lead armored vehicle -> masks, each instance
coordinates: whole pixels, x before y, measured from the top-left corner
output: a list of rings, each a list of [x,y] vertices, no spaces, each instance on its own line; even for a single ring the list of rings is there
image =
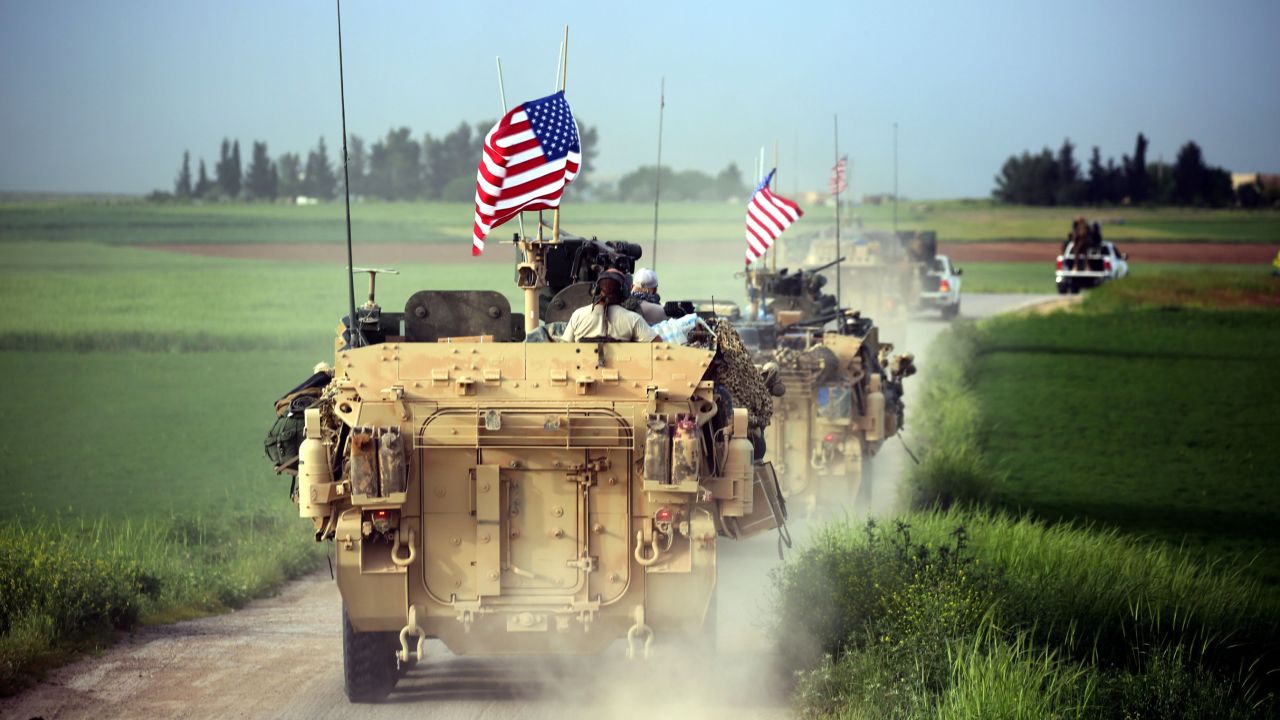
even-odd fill
[[[400,669],[424,659],[425,640],[435,637],[459,655],[596,653],[621,640],[630,656],[702,636],[714,619],[718,540],[750,536],[778,526],[785,516],[771,465],[755,460],[748,409],[735,406],[720,377],[731,361],[710,333],[687,346],[672,343],[552,342],[555,322],[587,295],[600,268],[635,262],[639,248],[576,238],[551,241],[516,239],[523,257],[515,275],[525,298],[524,314],[514,313],[500,292],[423,290],[409,297],[402,312],[384,312],[371,300],[357,313],[359,333],[347,333],[331,370],[320,371],[277,404],[282,419],[303,417],[300,446],[277,438],[273,457],[278,471],[295,473],[299,515],[312,521],[316,540],[334,542],[336,580],[343,599],[343,660],[347,696],[353,701],[376,701],[391,691]]]

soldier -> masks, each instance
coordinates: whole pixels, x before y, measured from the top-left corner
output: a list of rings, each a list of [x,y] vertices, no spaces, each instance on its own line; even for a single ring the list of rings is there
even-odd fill
[[[626,280],[620,271],[610,268],[601,273],[597,281],[593,302],[574,311],[560,340],[566,342],[625,341],[652,342],[659,339],[642,316],[623,307],[623,290]]]
[[[655,271],[647,268],[640,268],[635,272],[631,292],[631,297],[624,303],[624,307],[638,313],[651,325],[661,322],[667,319],[658,291],[658,279]]]

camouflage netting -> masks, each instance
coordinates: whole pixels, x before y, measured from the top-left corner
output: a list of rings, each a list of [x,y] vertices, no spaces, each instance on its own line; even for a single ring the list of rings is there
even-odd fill
[[[710,322],[718,343],[719,353],[713,380],[728,390],[736,407],[744,407],[748,412],[749,427],[762,428],[769,424],[773,409],[772,397],[748,351],[736,330],[725,320],[715,319]]]

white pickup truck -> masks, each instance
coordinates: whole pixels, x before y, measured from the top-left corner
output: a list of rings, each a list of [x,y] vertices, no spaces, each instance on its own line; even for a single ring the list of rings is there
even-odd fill
[[[1109,280],[1125,277],[1128,273],[1127,253],[1120,252],[1112,242],[1104,241],[1092,245],[1080,252],[1076,252],[1075,241],[1067,243],[1056,260],[1055,281],[1059,294],[1078,293],[1081,288],[1095,287]]]
[[[958,315],[960,308],[962,270],[953,266],[949,258],[944,255],[935,255],[922,269],[920,276],[920,293],[917,306],[922,309],[940,309],[944,319],[951,319]]]

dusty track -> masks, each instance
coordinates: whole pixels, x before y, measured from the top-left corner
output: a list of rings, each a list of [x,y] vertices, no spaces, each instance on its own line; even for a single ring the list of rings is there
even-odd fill
[[[350,706],[342,694],[340,598],[326,571],[289,584],[278,596],[254,602],[241,611],[163,627],[143,628],[98,657],[84,659],[51,673],[46,681],[15,698],[0,701],[0,718],[307,718],[401,718],[412,715],[439,718],[546,718],[555,720],[633,718],[787,718],[789,669],[777,667],[765,631],[770,570],[779,564],[775,535],[769,534],[743,543],[721,541],[717,663],[697,665],[677,648],[646,664],[625,661],[619,645],[601,658],[463,658],[452,656],[437,641],[429,644],[430,659],[403,678],[387,704]],[[873,511],[880,515],[892,509],[898,481],[910,461],[897,440],[890,440],[873,460]],[[881,331],[900,348],[920,354],[947,324],[931,314]],[[966,295],[962,315],[978,318],[1058,298],[1023,295]],[[922,378],[912,378],[908,390],[909,413],[917,407],[910,399]],[[908,414],[907,443],[914,443]],[[801,525],[793,530],[800,539],[807,529]]]

